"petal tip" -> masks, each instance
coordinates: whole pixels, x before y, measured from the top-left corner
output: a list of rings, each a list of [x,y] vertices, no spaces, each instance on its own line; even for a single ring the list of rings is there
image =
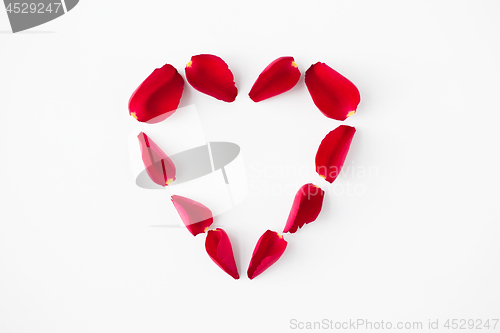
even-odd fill
[[[348,79],[326,64],[318,61],[317,63],[310,66],[305,75],[305,83],[314,103],[318,108],[326,117],[342,121],[352,115],[360,101],[360,96],[359,91],[355,85]]]
[[[315,221],[321,212],[325,192],[318,186],[310,183],[304,185],[297,191],[283,232],[295,233],[305,225]]]
[[[299,81],[301,74],[296,63],[295,62],[293,57],[286,56],[276,59],[267,66],[260,74],[250,90],[249,95],[253,102],[258,102],[279,95],[293,88]]]
[[[207,231],[209,226],[213,224],[213,216],[212,212],[209,208],[198,202],[185,197],[180,196],[176,195],[172,195],[171,199],[181,219],[190,233],[194,236]]]
[[[234,256],[230,240],[227,234],[222,228],[217,228],[212,230],[208,231],[205,242],[205,246],[207,253],[212,260],[226,273],[232,277],[236,280],[239,279],[239,275],[237,267],[234,258]]]
[[[203,93],[225,102],[233,102],[238,94],[238,90],[234,82],[234,78],[233,74],[224,60],[217,56],[209,54],[201,54],[192,56],[185,69],[186,78],[193,88]]]
[[[138,87],[133,93],[129,100],[128,108],[130,114],[140,122],[151,123],[157,123],[164,120],[173,114],[177,110],[184,88],[184,79],[171,64],[165,64],[163,67],[155,69]]]
[[[266,270],[276,262],[282,255],[286,249],[287,243],[281,235],[274,231],[267,230],[259,239],[254,250],[247,272],[247,276],[251,279],[255,278]]]
[[[341,171],[350,147],[354,135],[356,131],[356,128],[346,125],[340,125],[340,126],[328,133],[322,141],[317,151],[315,165],[316,163],[316,172],[323,178],[331,184],[337,178]]]
[[[156,184],[164,187],[169,185],[169,180],[175,180],[176,170],[175,166],[171,159],[165,154],[162,149],[153,142],[144,132],[140,132],[138,136],[141,152],[143,163],[150,178]]]

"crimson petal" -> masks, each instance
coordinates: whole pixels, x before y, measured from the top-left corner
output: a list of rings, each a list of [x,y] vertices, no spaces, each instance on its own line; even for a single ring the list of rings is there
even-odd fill
[[[167,64],[162,67],[155,69],[139,86],[132,95],[129,101],[129,114],[141,122],[157,123],[171,116],[176,110],[179,104],[184,88],[184,80],[173,66]]]
[[[186,65],[185,72],[187,81],[197,90],[220,100],[227,102],[234,102],[238,92],[234,82],[234,77],[227,64],[221,58],[214,55],[206,54],[202,54],[200,55],[192,56],[190,62]]]
[[[342,125],[328,133],[322,141],[318,149],[315,160],[317,173],[326,180],[331,183],[336,179],[342,168],[355,132],[355,128],[347,125]]]
[[[233,253],[232,247],[229,238],[227,234],[224,230],[220,228],[215,228],[217,229],[207,231],[207,235],[205,245],[206,250],[211,259],[224,271],[235,279],[239,279],[239,276]]]
[[[258,102],[285,92],[293,88],[297,83],[301,75],[297,65],[295,62],[293,57],[280,57],[267,66],[261,73],[252,87],[249,96],[254,102]]]
[[[268,229],[260,238],[257,243],[252,256],[247,272],[248,277],[252,279],[259,275],[276,262],[283,254],[286,248],[287,244],[282,235]]]
[[[352,82],[324,63],[318,62],[310,67],[305,74],[305,82],[312,98],[315,104],[324,115],[330,118],[343,121],[348,117],[354,114],[360,101],[360,95],[358,89]]]
[[[322,207],[324,192],[321,188],[311,183],[309,183],[302,186],[297,193],[294,200],[286,225],[283,231],[283,233],[289,232],[294,233],[305,224],[312,222],[316,219],[320,212]]]
[[[196,201],[177,195],[173,195],[171,198],[174,205],[179,214],[181,219],[189,231],[195,236],[200,233],[203,233],[207,231],[209,227],[213,222],[213,216],[211,210],[202,204]]]
[[[157,184],[165,187],[175,180],[176,170],[175,166],[171,159],[143,132],[140,132],[138,137],[142,154],[142,159],[146,168],[146,170],[151,179]]]

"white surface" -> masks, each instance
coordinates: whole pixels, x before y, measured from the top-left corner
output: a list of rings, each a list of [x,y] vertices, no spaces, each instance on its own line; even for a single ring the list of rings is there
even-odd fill
[[[22,34],[0,33],[1,187],[0,258],[0,332],[289,332],[291,319],[302,321],[365,319],[376,321],[414,321],[500,318],[500,240],[498,131],[500,74],[498,1],[311,1],[307,2],[263,1],[135,1],[83,1],[67,15]],[[193,237],[186,230],[148,227],[177,217],[168,197],[136,187],[132,179],[126,138],[137,125],[127,112],[127,100],[136,87],[154,68],[169,62],[181,71],[192,54],[213,53],[225,59],[234,73],[240,93],[234,103],[226,104],[188,88],[181,104],[196,103],[208,141],[234,141],[241,146],[249,176],[250,193],[245,202],[217,219],[214,226],[223,224],[231,238],[242,279],[234,281],[224,273],[205,254],[203,236]],[[291,92],[256,105],[246,96],[258,74],[269,62],[282,55],[293,55],[302,73],[315,61],[324,61],[356,83],[363,97],[357,113],[345,122],[358,128],[346,164],[352,170],[329,187],[312,170],[317,146],[326,133],[341,123],[324,117],[314,106],[302,80]],[[284,235],[290,245],[280,261],[252,282],[245,275],[256,240],[267,229],[282,230],[297,187],[312,180],[328,191],[321,218],[294,235]],[[0,9],[0,30],[9,30],[6,13]]]

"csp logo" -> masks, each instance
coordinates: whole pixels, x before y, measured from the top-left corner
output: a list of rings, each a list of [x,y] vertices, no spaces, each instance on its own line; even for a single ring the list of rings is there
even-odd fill
[[[53,1],[45,0],[30,1],[16,0],[4,0],[5,6],[13,33],[29,29],[40,25],[57,18],[65,14],[76,6],[79,0],[51,0]]]

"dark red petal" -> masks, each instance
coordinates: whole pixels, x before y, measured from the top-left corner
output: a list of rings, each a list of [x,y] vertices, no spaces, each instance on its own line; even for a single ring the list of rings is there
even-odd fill
[[[235,85],[233,75],[228,66],[221,58],[213,55],[205,54],[193,56],[186,66],[185,71],[187,81],[197,90],[220,100],[227,102],[233,102],[237,95],[238,91]]]
[[[140,131],[138,137],[142,154],[142,159],[146,168],[146,170],[151,179],[157,184],[163,186],[167,186],[175,180],[176,170],[175,166],[171,159],[144,133]]]
[[[259,275],[276,262],[282,255],[286,249],[287,243],[283,238],[283,236],[271,230],[267,230],[259,239],[254,250],[251,261],[248,268],[247,274],[250,279],[252,279]]]
[[[296,85],[301,75],[297,65],[294,61],[294,57],[280,57],[267,66],[259,76],[253,86],[249,94],[250,98],[255,102],[258,102],[274,96],[278,95],[291,89]]]
[[[184,80],[173,66],[167,64],[162,67],[155,69],[139,86],[132,95],[129,101],[129,113],[140,122],[157,123],[167,118],[173,114],[177,108],[183,92],[184,84]]]
[[[330,118],[343,121],[348,117],[354,114],[360,101],[360,95],[358,89],[353,83],[326,64],[318,62],[310,67],[305,74],[305,82],[312,98],[315,104],[324,115]]]
[[[305,224],[312,222],[316,219],[320,212],[322,207],[324,192],[321,188],[311,183],[309,183],[302,186],[297,193],[294,200],[286,225],[283,231],[283,233],[289,232],[294,233]]]
[[[206,250],[211,259],[223,270],[235,279],[239,279],[239,276],[233,253],[232,247],[228,235],[223,229],[217,228],[209,231],[208,230],[205,244]]]
[[[331,183],[336,179],[341,170],[343,165],[355,132],[355,128],[347,125],[342,125],[328,133],[322,141],[318,149],[315,162],[316,164],[316,172],[324,179]]]
[[[209,227],[213,222],[213,216],[211,210],[202,204],[193,200],[177,195],[173,195],[171,198],[174,205],[179,214],[181,219],[189,231],[195,236],[200,233],[203,233],[207,231]]]

